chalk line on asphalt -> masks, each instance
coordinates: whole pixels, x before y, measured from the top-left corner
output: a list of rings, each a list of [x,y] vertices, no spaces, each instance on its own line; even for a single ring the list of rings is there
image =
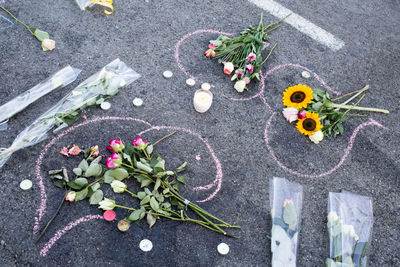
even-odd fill
[[[323,29],[306,19],[295,13],[278,3],[272,0],[248,0],[252,3],[263,9],[272,15],[280,19],[284,18],[290,14],[284,21],[292,26],[299,31],[303,33],[320,43],[330,48],[331,50],[336,51],[342,48],[345,43],[341,39],[337,38],[332,34]]]

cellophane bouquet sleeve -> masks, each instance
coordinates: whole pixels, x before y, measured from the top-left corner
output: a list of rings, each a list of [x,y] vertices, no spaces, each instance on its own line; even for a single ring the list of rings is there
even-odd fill
[[[270,181],[270,204],[272,221],[271,238],[272,267],[292,267],[296,266],[296,259],[298,244],[298,236],[300,229],[301,214],[303,195],[302,186],[295,182],[291,182],[286,179],[273,177]]]

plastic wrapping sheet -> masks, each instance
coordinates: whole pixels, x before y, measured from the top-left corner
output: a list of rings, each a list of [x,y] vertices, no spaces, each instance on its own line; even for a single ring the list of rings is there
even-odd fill
[[[47,138],[49,132],[54,126],[58,126],[62,124],[69,125],[78,119],[79,111],[88,106],[97,105],[101,104],[104,100],[118,93],[120,87],[128,85],[141,76],[123,62],[118,59],[116,59],[98,72],[87,79],[79,85],[51,108],[37,119],[29,126],[19,134],[9,148],[2,148],[0,151],[0,169],[14,152],[20,149],[34,145],[42,141]]]
[[[329,196],[327,224],[330,244],[330,256],[326,261],[326,266],[331,267],[363,267],[367,266],[367,250],[372,230],[373,222],[373,213],[372,198],[344,191],[340,193],[329,192]]]
[[[303,196],[302,186],[297,183],[288,181],[287,179],[276,177],[270,180],[270,202],[272,222],[271,237],[272,267],[292,267],[296,266],[296,259],[298,243],[298,234],[300,230],[301,213]]]
[[[109,9],[110,10],[104,10],[104,13],[108,15],[113,13],[113,0],[75,0],[76,4],[77,3],[81,10],[85,10],[89,5],[89,7],[97,4],[105,7]]]
[[[72,66],[68,66],[55,73],[47,79],[21,94],[1,106],[0,107],[0,122],[2,122],[2,126],[4,126],[4,122],[16,114],[23,110],[28,106],[43,96],[49,93],[58,88],[63,87],[75,81],[81,70],[70,67]]]

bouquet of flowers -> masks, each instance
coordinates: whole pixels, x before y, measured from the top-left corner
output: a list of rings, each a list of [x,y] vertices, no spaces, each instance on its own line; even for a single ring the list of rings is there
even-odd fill
[[[89,106],[100,105],[104,100],[113,96],[119,92],[119,88],[128,85],[141,76],[119,59],[117,59],[107,65],[99,71],[84,81],[46,112],[37,119],[20,133],[9,148],[0,148],[0,168],[4,165],[14,152],[26,147],[32,146],[42,141],[47,138],[47,132],[51,130],[54,126],[60,126],[65,127],[76,121],[81,110]]]
[[[299,132],[309,137],[311,141],[317,144],[325,137],[341,135],[344,131],[343,123],[347,118],[347,116],[356,116],[365,117],[365,115],[359,114],[354,114],[348,113],[352,110],[380,112],[388,114],[389,110],[380,109],[376,108],[360,107],[358,105],[365,95],[359,96],[365,91],[369,89],[368,85],[362,89],[349,93],[335,99],[331,99],[327,91],[323,91],[318,89],[313,89],[305,85],[299,84],[290,87],[285,90],[282,98],[284,107],[283,112],[284,117],[291,123],[297,120],[296,127]],[[337,103],[338,99],[352,95],[354,95],[342,103]],[[351,105],[347,104],[360,96],[355,104]],[[347,111],[341,112],[340,109],[344,109]]]
[[[72,66],[68,66],[55,73],[47,79],[45,80],[6,103],[0,106],[0,123],[7,120],[43,96],[49,93],[58,88],[63,87],[75,81],[81,70],[70,67]]]
[[[127,210],[126,217],[118,222],[118,230],[127,231],[131,222],[138,222],[145,218],[150,228],[161,218],[165,218],[177,221],[195,223],[208,229],[227,236],[234,237],[226,232],[223,228],[240,228],[240,227],[229,224],[206,211],[179,194],[180,187],[186,183],[186,178],[179,174],[186,169],[187,161],[174,170],[167,169],[165,160],[159,155],[153,154],[153,148],[161,139],[153,144],[149,143],[138,137],[133,140],[132,144],[127,144],[121,139],[111,139],[107,148],[112,154],[102,163],[103,156],[99,156],[99,146],[94,146],[84,152],[86,156],[73,171],[76,177],[70,180],[63,169],[49,172],[57,187],[66,187],[67,191],[65,199],[70,202],[75,202],[88,199],[91,205],[99,205],[100,209],[105,210],[104,216],[106,220],[113,220],[116,216],[113,210],[118,208]],[[128,207],[113,200],[111,196],[105,197],[101,187],[107,183],[116,194],[126,194],[138,200],[136,207]],[[83,151],[74,144],[74,151],[68,155],[78,155]],[[127,187],[134,187],[130,180],[135,180],[139,191],[135,192]],[[187,213],[188,208],[199,217],[195,219]],[[65,155],[65,148],[60,152]]]
[[[298,235],[300,228],[300,223],[303,194],[302,193],[302,187],[299,183],[291,182],[282,178],[273,178],[270,182],[270,200],[272,223],[271,250],[273,254],[272,259],[272,267],[279,267],[283,266],[287,267],[296,266],[296,260],[298,239]]]
[[[223,63],[224,67],[224,73],[230,75],[235,70],[234,74],[231,79],[233,81],[237,80],[234,87],[238,92],[243,92],[244,90],[248,90],[247,85],[254,79],[260,80],[260,75],[259,73],[263,65],[267,60],[276,46],[276,44],[271,48],[267,57],[263,60],[261,53],[269,44],[269,33],[281,26],[279,24],[282,20],[267,25],[263,25],[263,14],[261,14],[261,18],[257,27],[250,27],[242,31],[238,37],[230,37],[225,35],[221,35],[215,40],[210,40],[209,49],[205,52],[205,56],[211,58],[217,58],[219,63]]]
[[[373,214],[372,199],[368,197],[359,195],[344,191],[340,193],[329,192],[329,198],[327,223],[330,245],[330,257],[326,259],[326,267],[363,267],[367,266],[367,250],[368,244],[371,234],[373,222]]]

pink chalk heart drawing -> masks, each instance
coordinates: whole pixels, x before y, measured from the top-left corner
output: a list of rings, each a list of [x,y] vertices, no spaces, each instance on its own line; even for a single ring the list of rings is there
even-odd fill
[[[258,88],[258,92],[253,95],[254,96],[239,98],[234,98],[228,97],[229,100],[234,101],[249,101],[255,99],[260,99],[265,106],[267,110],[271,115],[267,121],[264,133],[264,137],[267,149],[270,155],[277,165],[289,173],[297,176],[311,178],[320,178],[331,174],[340,168],[352,150],[356,137],[360,130],[368,126],[376,126],[384,129],[388,129],[378,122],[372,119],[364,123],[361,123],[353,132],[348,143],[347,147],[339,161],[334,167],[329,170],[319,173],[301,172],[294,170],[283,163],[279,160],[270,144],[270,130],[273,119],[277,113],[267,101],[268,97],[265,96],[265,82],[267,78],[277,71],[292,68],[309,72],[313,78],[317,80],[325,90],[336,95],[342,94],[332,88],[317,74],[308,68],[298,64],[287,63],[289,64],[283,64],[276,66],[271,69],[264,72],[260,72],[260,82]],[[175,55],[175,59],[179,69],[187,76],[193,79],[202,82],[197,78],[186,70],[181,61],[180,50],[181,45],[189,38],[195,35],[207,33],[216,34],[222,34],[230,36],[235,35],[232,33],[226,33],[218,30],[206,29],[201,29],[185,35],[176,43],[174,55]],[[280,106],[278,110],[282,110]]]
[[[205,191],[214,189],[206,198],[196,202],[206,202],[212,200],[217,195],[221,188],[223,175],[222,166],[219,160],[209,142],[199,134],[189,129],[171,126],[153,126],[150,123],[140,119],[129,117],[109,117],[101,117],[85,121],[67,129],[56,136],[43,148],[36,162],[36,177],[39,185],[41,201],[36,213],[33,231],[34,235],[38,233],[41,221],[47,209],[47,197],[46,188],[42,174],[42,167],[44,158],[48,153],[49,149],[53,147],[63,137],[75,131],[76,129],[99,122],[108,121],[119,121],[140,123],[149,128],[139,133],[138,136],[142,136],[151,131],[174,130],[198,138],[203,143],[214,162],[216,167],[216,174],[215,178],[211,183],[193,188],[194,191]],[[65,234],[72,229],[82,223],[94,220],[104,219],[102,215],[87,215],[71,222],[61,230],[57,231],[55,235],[44,245],[40,252],[40,256],[46,256],[51,247]]]

